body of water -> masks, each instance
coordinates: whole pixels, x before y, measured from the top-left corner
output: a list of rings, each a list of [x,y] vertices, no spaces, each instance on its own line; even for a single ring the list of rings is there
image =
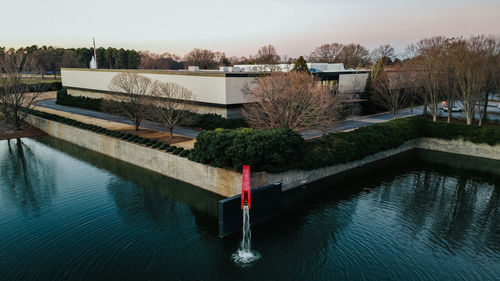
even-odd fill
[[[239,248],[240,234],[221,240],[217,234],[217,202],[221,197],[192,186],[98,154],[50,137],[0,142],[0,280],[500,280],[500,166],[498,162],[450,155],[442,153],[414,152],[347,174],[288,192],[284,195],[283,214],[252,228],[252,246],[262,257],[249,267],[239,267],[230,256]]]

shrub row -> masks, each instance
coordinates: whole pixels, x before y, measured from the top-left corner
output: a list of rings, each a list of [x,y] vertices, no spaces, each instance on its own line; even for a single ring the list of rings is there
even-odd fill
[[[173,154],[179,154],[179,156],[186,157],[191,153],[191,150],[185,150],[182,148],[174,146],[170,146],[169,144],[159,141],[141,137],[136,135],[122,132],[109,130],[105,128],[98,126],[81,122],[79,121],[57,115],[30,109],[28,113],[45,119],[54,121],[75,127],[86,130],[101,134],[120,139],[126,141],[144,145],[152,148],[162,150],[168,152],[173,152]]]
[[[62,84],[61,82],[57,82],[51,81],[53,82],[49,82],[29,83],[29,86],[27,90],[29,92],[37,92],[54,91],[58,91],[62,89]],[[4,89],[0,87],[0,94],[4,93]]]
[[[334,133],[307,142],[301,168],[306,170],[335,165],[361,159],[369,155],[400,146],[407,141],[417,138],[420,134],[419,129],[422,119],[416,118],[403,118],[387,122],[363,127],[353,131]]]
[[[56,104],[57,104],[76,107],[81,108],[98,111],[101,111],[101,107],[102,99],[96,99],[84,97],[78,97],[72,96],[67,93],[67,89],[62,89],[57,92],[57,97]]]
[[[243,127],[248,127],[248,124],[242,119],[228,119],[216,114],[200,114],[192,112],[187,112],[186,117],[180,124],[182,126],[194,128],[200,128],[204,130],[211,130],[219,128],[233,129]],[[62,89],[57,94],[57,98],[56,103],[58,104],[75,107],[99,111],[108,111],[112,109],[120,108],[118,102],[114,101],[105,101],[101,98],[96,99],[85,97],[78,97],[69,95],[66,89]],[[119,114],[121,112],[115,110],[109,113]]]
[[[317,139],[305,141],[297,134],[289,130],[257,130],[247,129],[204,131],[198,135],[194,149],[190,154],[189,159],[216,167],[227,167],[240,171],[243,164],[251,165],[254,170],[273,172],[281,172],[295,168],[307,170],[340,164],[362,159],[367,156],[399,146],[408,141],[420,137],[428,137],[446,139],[462,139],[476,143],[486,143],[492,145],[500,144],[500,126],[468,126],[464,124],[438,122],[434,122],[424,117],[410,117],[372,125],[348,132],[333,133]]]

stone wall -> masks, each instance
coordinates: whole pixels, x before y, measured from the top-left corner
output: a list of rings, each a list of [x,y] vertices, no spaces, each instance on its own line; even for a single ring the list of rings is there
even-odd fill
[[[230,170],[217,168],[191,161],[185,158],[154,149],[67,125],[33,116],[28,116],[27,121],[39,129],[54,137],[65,140],[88,149],[153,171],[178,180],[186,182],[226,197],[234,196],[241,193],[242,178],[241,174]],[[252,173],[252,187],[256,188],[279,182],[283,185],[281,190],[285,191],[377,161],[417,148],[491,159],[500,160],[500,145],[492,146],[485,144],[476,144],[459,140],[446,140],[427,138],[421,138],[404,143],[399,147],[368,156],[363,159],[347,163],[308,171],[296,170],[273,174],[265,172],[258,172]]]
[[[421,149],[437,151],[450,153],[469,156],[478,157],[496,160],[500,160],[500,145],[493,146],[486,144],[474,144],[474,143],[461,140],[447,140],[431,138],[420,138],[415,143],[416,147]]]
[[[239,194],[241,190],[242,181],[242,177],[239,173],[225,169],[217,168],[191,161],[185,158],[133,143],[67,125],[33,116],[28,116],[26,121],[45,132],[49,135],[57,138],[62,139],[77,145],[103,154],[153,171],[172,178],[183,181],[224,196],[229,197]]]

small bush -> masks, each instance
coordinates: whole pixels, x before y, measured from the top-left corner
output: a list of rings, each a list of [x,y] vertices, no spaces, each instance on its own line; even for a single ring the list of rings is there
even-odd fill
[[[173,146],[169,146],[166,150],[168,152],[172,152],[178,147]]]
[[[182,152],[183,151],[185,150],[181,147],[178,147],[171,152],[175,155],[176,155]]]
[[[162,143],[159,147],[159,149],[164,150],[169,146],[167,143]]]
[[[182,150],[179,154],[179,156],[183,157],[187,157],[191,151],[189,150]]]

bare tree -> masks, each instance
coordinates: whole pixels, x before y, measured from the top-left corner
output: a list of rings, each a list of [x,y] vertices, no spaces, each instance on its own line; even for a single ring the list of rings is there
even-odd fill
[[[219,64],[216,59],[216,53],[210,50],[202,49],[195,48],[187,54],[186,55],[184,59],[185,61],[186,66],[198,66],[203,69],[215,69]]]
[[[330,44],[324,44],[319,47],[316,48],[311,54],[309,58],[309,61],[314,62],[321,62],[332,63],[337,62],[339,61],[339,57],[342,51],[343,45],[338,43],[334,43]]]
[[[392,60],[394,56],[394,48],[389,44],[383,44],[385,45],[381,45],[373,50],[371,54],[373,61],[376,61],[381,58],[384,65],[388,65],[392,64]]]
[[[350,43],[352,44],[344,45],[342,48],[341,54],[339,56],[339,61],[344,63],[346,68],[351,68],[364,67],[369,65],[369,61],[368,57],[369,53],[367,49],[359,44]]]
[[[454,58],[452,62],[452,66],[454,77],[456,81],[456,87],[458,95],[461,97],[466,121],[468,125],[472,124],[477,109],[481,108],[481,101],[486,90],[488,70],[486,57],[477,51],[472,41],[468,41],[461,39],[453,41],[453,54]]]
[[[483,57],[485,63],[488,70],[486,73],[485,82],[484,97],[482,97],[482,107],[479,108],[480,114],[480,123],[486,121],[489,95],[500,88],[500,37],[496,36],[489,36],[482,35],[478,36],[474,36],[469,39],[469,44],[471,49],[475,54],[475,55]]]
[[[180,57],[174,54],[167,53],[159,54],[152,53],[148,51],[144,51],[140,53],[141,58],[140,63],[138,67],[142,69],[175,69],[173,70],[181,69],[185,66],[180,61]]]
[[[415,61],[416,65],[418,69],[416,77],[417,83],[417,87],[420,92],[425,104],[429,106],[431,114],[433,117],[433,121],[437,121],[438,111],[438,105],[442,98],[442,89],[444,88],[444,84],[442,74],[445,69],[444,64],[443,49],[446,42],[446,37],[432,37],[434,38],[420,40],[416,46],[418,56]]]
[[[280,128],[280,127],[293,129],[316,128],[323,126],[324,122],[330,122],[336,105],[336,99],[330,97],[331,94],[329,89],[320,85],[311,75],[303,72],[274,72],[267,76],[260,77],[255,81],[256,85],[253,87],[247,84],[243,91],[248,94],[253,102],[244,105],[243,114],[251,126],[257,128]],[[329,114],[327,119],[325,114]]]
[[[158,89],[155,100],[156,106],[154,112],[154,118],[163,124],[165,127],[169,129],[171,141],[173,138],[173,131],[185,118],[188,112],[192,108],[193,96],[189,90],[177,84],[168,82],[158,83]]]
[[[157,96],[158,88],[158,83],[144,76],[130,72],[123,72],[114,76],[111,81],[109,87],[112,91],[116,91],[122,95],[121,103],[119,103],[119,110],[127,116],[134,122],[136,131],[138,131],[141,123],[151,112],[151,105],[153,96]]]
[[[372,81],[373,95],[375,102],[384,107],[390,110],[392,114],[394,119],[398,117],[399,111],[401,107],[405,102],[406,90],[408,89],[407,74],[401,70],[391,72],[387,72],[379,73],[376,78]]]
[[[255,62],[261,64],[276,64],[280,61],[280,57],[279,57],[275,48],[273,45],[266,45],[268,46],[264,46],[259,49],[255,59]]]
[[[0,57],[0,110],[7,121],[13,123],[18,131],[20,129],[22,123],[27,116],[28,112],[27,111],[33,107],[35,102],[39,96],[39,92],[43,91],[41,84],[37,84],[27,81],[22,78],[22,71],[27,71],[33,68],[32,62],[30,62],[23,50],[19,50],[16,52],[7,52]]]

